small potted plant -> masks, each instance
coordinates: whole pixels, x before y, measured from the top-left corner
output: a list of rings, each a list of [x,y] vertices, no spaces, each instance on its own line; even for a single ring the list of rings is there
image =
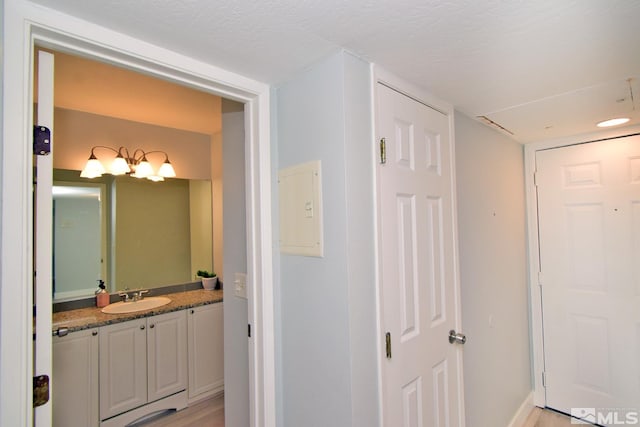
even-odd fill
[[[216,288],[217,284],[217,276],[215,272],[209,272],[206,270],[198,270],[196,275],[201,278],[202,282],[203,288],[207,290],[212,290]]]

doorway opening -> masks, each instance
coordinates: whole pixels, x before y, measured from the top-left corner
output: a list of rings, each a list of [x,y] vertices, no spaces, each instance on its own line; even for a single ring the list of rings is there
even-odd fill
[[[129,68],[221,96],[243,104],[245,123],[246,186],[247,218],[247,270],[248,316],[254,332],[249,342],[250,425],[274,425],[275,421],[272,271],[271,246],[270,191],[261,182],[270,182],[269,143],[269,86],[133,38],[53,11],[26,5],[5,10],[6,33],[5,44],[7,54],[4,64],[4,87],[4,103],[13,107],[3,111],[4,123],[3,213],[2,230],[3,252],[1,316],[3,357],[0,361],[0,388],[4,397],[1,404],[0,419],[12,424],[32,425],[32,378],[34,374],[31,344],[32,334],[33,267],[32,240],[33,202],[30,195],[32,170],[31,130],[33,123],[31,105],[33,53],[36,45],[46,48],[76,54]]]
[[[58,51],[49,51],[54,57],[54,68],[53,183],[56,193],[53,204],[55,213],[53,247],[54,319],[85,316],[86,307],[94,306],[94,283],[102,281],[111,295],[143,289],[154,295],[192,295],[186,292],[201,288],[197,273],[203,270],[216,272],[221,283],[232,283],[232,274],[224,274],[223,167],[228,182],[244,181],[244,121],[242,104],[153,77]],[[148,154],[148,160],[157,171],[160,165],[150,154],[159,149],[169,157],[178,176],[157,182],[126,175],[105,174],[94,179],[81,176],[89,152],[108,167],[122,147],[131,152],[140,149]],[[208,363],[204,363],[205,354],[188,354],[189,366],[201,372],[189,371],[189,405],[224,392],[224,372],[222,350],[224,343],[221,324],[211,324],[209,339],[217,342],[195,348],[207,351]],[[245,336],[228,336],[227,359],[233,360],[230,407],[246,409],[240,419],[249,420],[249,385],[237,379],[248,377],[248,351]],[[53,419],[70,421],[67,413],[77,412],[60,404],[63,378],[56,378],[66,364],[61,358],[66,352],[56,350],[62,337],[54,340],[52,381]],[[231,301],[226,304],[230,317],[248,323],[246,297],[243,302]],[[246,274],[246,244],[240,255],[233,253],[227,264],[236,271]],[[246,216],[244,203],[239,204],[229,199],[227,217],[242,218]],[[221,320],[221,308],[216,315],[199,314],[189,316],[189,328],[198,326],[196,319]],[[245,221],[229,220],[234,236],[246,236]],[[233,185],[234,193],[244,200],[244,186]],[[79,191],[91,185],[102,187],[102,192]],[[86,267],[85,275],[80,277],[79,265]],[[231,285],[226,297],[235,299]],[[36,212],[36,219],[47,212]]]

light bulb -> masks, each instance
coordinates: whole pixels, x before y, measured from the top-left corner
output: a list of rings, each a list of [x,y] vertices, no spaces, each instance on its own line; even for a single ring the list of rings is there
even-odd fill
[[[161,166],[158,172],[158,176],[170,178],[176,177],[176,173],[168,159],[161,165]]]
[[[154,173],[153,169],[151,165],[146,159],[144,157],[136,167],[135,172],[132,176],[136,177],[137,178],[146,178],[152,175],[154,175]]]
[[[95,178],[101,176],[106,172],[103,166],[100,162],[95,156],[92,151],[92,153],[80,175],[80,177],[85,178]]]
[[[131,172],[130,168],[126,160],[119,153],[118,155],[113,161],[110,167],[110,173],[113,175],[121,175]]]

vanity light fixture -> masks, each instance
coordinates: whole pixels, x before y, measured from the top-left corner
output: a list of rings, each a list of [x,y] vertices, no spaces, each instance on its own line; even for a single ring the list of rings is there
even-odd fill
[[[628,118],[613,118],[615,119],[611,119],[603,121],[602,121],[596,124],[597,127],[602,127],[600,128],[607,127],[617,126],[623,124],[624,124],[630,121],[630,119]]]
[[[109,173],[113,175],[118,175],[129,174],[134,177],[139,178],[146,178],[153,181],[162,181],[166,178],[171,178],[177,176],[168,158],[168,154],[164,151],[156,150],[146,152],[141,149],[135,149],[131,155],[127,148],[121,147],[117,150],[113,148],[105,146],[92,146],[90,157],[80,175],[82,178],[95,178],[101,176],[105,173]],[[107,170],[96,156],[94,151],[99,148],[105,149],[115,152],[116,156]],[[147,159],[147,155],[158,153],[164,154],[165,158],[163,163],[156,174],[151,165]]]

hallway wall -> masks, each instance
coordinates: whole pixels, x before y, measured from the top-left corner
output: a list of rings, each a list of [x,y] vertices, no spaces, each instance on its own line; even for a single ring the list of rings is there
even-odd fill
[[[236,102],[222,99],[222,137],[223,169],[222,173],[223,191],[223,226],[224,275],[221,279],[224,284],[224,357],[225,403],[225,425],[232,427],[250,427],[249,365],[247,329],[248,319],[248,304],[246,299],[239,298],[234,295],[234,272],[247,273],[247,266],[245,180],[245,156],[244,105]]]
[[[463,329],[469,339],[464,348],[464,369],[466,420],[468,426],[477,427],[506,426],[531,391],[528,288],[527,275],[523,147],[514,141],[456,111],[455,120],[456,144],[456,165],[462,318]]]
[[[273,148],[280,169],[313,160],[322,160],[324,258],[279,254],[279,279],[276,292],[279,297],[279,318],[280,330],[276,332],[281,395],[279,427],[369,427],[378,425],[375,314],[375,271],[373,205],[373,147],[371,143],[370,88],[369,64],[343,51],[330,57],[277,88],[277,148]]]

